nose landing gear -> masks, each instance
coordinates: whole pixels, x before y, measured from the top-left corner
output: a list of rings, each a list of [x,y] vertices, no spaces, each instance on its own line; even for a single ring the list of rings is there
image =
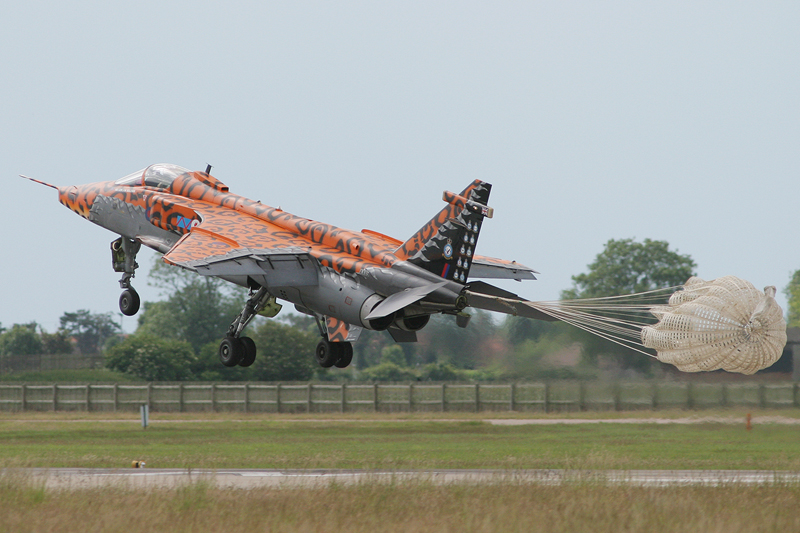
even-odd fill
[[[139,265],[135,262],[136,255],[142,245],[138,242],[125,237],[121,237],[111,243],[112,259],[112,264],[114,271],[123,273],[122,277],[119,281],[120,285],[123,291],[119,299],[119,307],[121,312],[127,316],[132,316],[136,314],[140,307],[140,298],[138,294],[132,286],[130,280],[135,276],[135,270]]]

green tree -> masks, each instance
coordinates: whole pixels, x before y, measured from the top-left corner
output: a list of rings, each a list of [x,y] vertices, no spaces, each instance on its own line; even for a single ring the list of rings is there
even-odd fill
[[[234,286],[218,278],[199,275],[164,263],[158,258],[150,272],[150,283],[161,289],[167,298],[163,301],[145,304],[143,311],[139,318],[137,332],[147,333],[164,338],[170,338],[189,342],[198,355],[204,346],[212,342],[218,343],[225,335],[231,322],[241,310],[244,303],[244,290]]]
[[[41,354],[43,350],[42,341],[36,330],[38,326],[35,322],[25,324],[15,324],[0,336],[0,355],[32,355]]]
[[[391,363],[403,367],[408,367],[408,362],[406,358],[406,355],[401,346],[397,344],[392,344],[384,347],[381,351],[381,363]]]
[[[191,347],[188,343],[171,339],[163,339],[145,333],[136,334],[129,337],[109,350],[106,359],[106,368],[118,371],[150,381],[180,381],[193,379],[192,367],[196,361],[196,357]]]
[[[43,349],[43,353],[52,354],[70,354],[73,350],[73,344],[71,340],[71,336],[65,330],[61,329],[54,333],[49,333],[42,331],[40,336],[41,338]]]
[[[668,242],[645,239],[642,243],[631,239],[613,240],[607,242],[604,249],[588,267],[590,271],[572,277],[574,287],[562,292],[562,299],[595,298],[626,295],[679,286],[695,274],[696,264],[690,256],[670,250]],[[614,356],[622,368],[635,370],[647,373],[652,370],[652,359],[636,352],[584,332],[575,335],[584,344],[584,356],[593,361],[600,353]]]
[[[689,255],[682,255],[675,251],[670,251],[668,242],[646,239],[640,243],[631,239],[613,240],[607,242],[604,249],[588,267],[590,271],[572,277],[574,288],[562,291],[562,299],[589,298],[604,297],[631,294],[680,285],[693,276],[697,265]]]
[[[420,378],[424,381],[438,381],[442,382],[447,381],[459,381],[465,379],[463,370],[459,370],[447,363],[442,364],[432,363],[431,364],[425,365],[420,369]]]
[[[254,379],[265,381],[299,381],[311,379],[313,375],[316,363],[313,355],[318,339],[318,335],[271,320],[266,320],[255,328],[251,335],[257,347],[258,353],[255,363],[250,368]]]
[[[787,305],[787,327],[800,327],[800,270],[794,271],[794,273],[788,285],[785,287],[784,292],[788,300]]]
[[[78,349],[83,354],[91,354],[100,352],[106,340],[120,332],[120,326],[112,318],[111,313],[100,313],[94,314],[87,310],[79,310],[73,313],[65,312],[60,318],[60,325],[62,330],[76,339]]]
[[[403,367],[391,362],[384,362],[366,369],[361,372],[361,378],[370,381],[390,381],[394,382],[415,381],[419,378],[416,371],[407,367]]]
[[[503,321],[501,328],[503,334],[510,345],[515,346],[530,340],[536,341],[545,335],[550,334],[558,328],[558,323],[531,319],[517,316],[507,315]]]
[[[457,368],[466,369],[473,369],[480,365],[487,354],[483,353],[488,341],[496,336],[497,328],[488,312],[476,309],[469,309],[472,316],[467,328],[459,328],[453,316],[433,315],[428,325],[417,334],[421,344],[417,349],[422,364],[437,363],[449,363]]]

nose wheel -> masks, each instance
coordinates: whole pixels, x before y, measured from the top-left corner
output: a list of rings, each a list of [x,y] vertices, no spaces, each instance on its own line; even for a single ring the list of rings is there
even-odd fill
[[[119,299],[119,307],[121,312],[127,316],[132,316],[136,314],[140,308],[140,297],[130,283],[139,265],[135,261],[136,255],[142,245],[138,242],[124,237],[121,237],[111,243],[112,261],[112,265],[115,271],[123,274],[121,279],[119,280],[120,286],[123,290]]]
[[[140,297],[133,287],[128,286],[121,294],[119,300],[119,308],[122,313],[127,316],[132,316],[136,314],[140,307]]]

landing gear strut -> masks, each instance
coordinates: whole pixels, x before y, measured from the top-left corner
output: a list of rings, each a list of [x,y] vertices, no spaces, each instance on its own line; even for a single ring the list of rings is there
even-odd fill
[[[250,338],[240,336],[243,330],[261,310],[268,306],[277,307],[279,311],[280,307],[275,301],[275,297],[269,294],[266,288],[261,287],[258,291],[251,293],[242,311],[234,320],[228,330],[226,337],[221,343],[219,349],[220,360],[224,366],[231,367],[237,366],[247,367],[252,365],[256,359],[257,351],[254,341]]]
[[[119,300],[119,307],[121,312],[127,316],[132,316],[136,314],[140,307],[140,298],[138,294],[132,286],[130,281],[135,275],[135,270],[139,265],[135,261],[137,253],[142,245],[138,242],[125,237],[121,237],[111,243],[112,259],[112,263],[114,271],[123,273],[122,278],[119,280],[120,286],[123,290]]]

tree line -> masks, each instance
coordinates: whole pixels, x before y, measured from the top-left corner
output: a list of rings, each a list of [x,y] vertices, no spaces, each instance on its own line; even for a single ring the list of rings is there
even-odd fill
[[[179,381],[187,380],[248,381],[363,379],[397,381],[422,380],[493,380],[594,377],[601,364],[649,376],[658,363],[645,356],[584,333],[566,324],[505,316],[498,320],[487,312],[471,309],[472,318],[467,328],[459,328],[452,316],[436,315],[418,335],[419,343],[395,344],[388,333],[365,330],[354,346],[353,364],[347,369],[321,369],[312,357],[319,335],[314,318],[283,312],[274,319],[258,318],[246,331],[258,346],[258,357],[252,367],[223,368],[217,357],[219,341],[245,300],[244,290],[212,277],[199,276],[156,260],[148,282],[161,290],[162,300],[144,303],[134,334],[124,335],[111,313],[98,314],[85,310],[63,313],[58,331],[48,334],[36,324],[15,324],[6,330],[0,327],[0,356],[15,354],[61,353],[104,353],[107,368],[146,380]],[[562,299],[615,296],[680,285],[695,273],[696,265],[690,256],[671,249],[666,241],[611,239],[584,272],[572,277],[573,286],[562,292]],[[789,318],[791,325],[800,325],[800,269],[785,290],[789,300]],[[577,362],[562,364],[557,357],[576,358]]]

